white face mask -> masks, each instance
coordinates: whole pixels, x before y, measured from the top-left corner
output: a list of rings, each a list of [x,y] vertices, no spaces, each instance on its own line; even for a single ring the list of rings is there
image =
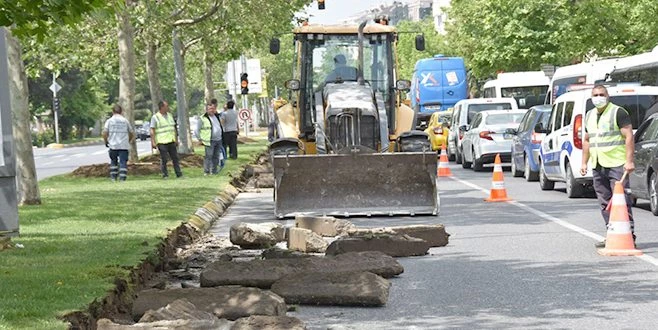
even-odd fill
[[[594,106],[598,108],[601,108],[605,106],[608,102],[607,98],[604,96],[594,96],[596,97],[592,97],[591,100]]]

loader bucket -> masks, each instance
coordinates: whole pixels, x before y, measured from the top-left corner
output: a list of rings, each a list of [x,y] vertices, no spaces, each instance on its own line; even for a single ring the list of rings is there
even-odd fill
[[[409,152],[407,153],[302,155],[273,156],[273,162],[275,181],[275,215],[280,218],[302,215],[315,215],[352,216],[438,214],[438,199],[436,185],[437,162],[435,153]]]

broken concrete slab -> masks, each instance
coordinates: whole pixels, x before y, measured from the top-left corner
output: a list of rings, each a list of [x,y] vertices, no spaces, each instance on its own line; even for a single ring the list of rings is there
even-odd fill
[[[232,225],[230,229],[230,240],[233,244],[238,245],[243,248],[267,248],[276,245],[276,243],[285,241],[285,229],[281,223],[270,222],[266,223],[257,224],[249,223],[240,223]]]
[[[295,227],[300,228],[308,229],[324,237],[333,237],[347,234],[351,230],[355,228],[354,224],[347,220],[334,218],[329,216],[324,217],[320,216],[295,216]]]
[[[203,311],[211,313],[217,317],[232,320],[253,315],[268,315],[275,316],[286,315],[286,306],[283,298],[269,291],[264,291],[256,288],[234,287],[215,287],[213,288],[187,288],[164,290],[149,289],[139,293],[133,304],[132,314],[135,320],[139,319],[149,310],[155,310],[164,307],[178,299],[186,299]]]
[[[272,285],[271,291],[283,297],[288,304],[327,305],[352,306],[384,306],[388,299],[390,284],[388,280],[369,272],[347,272],[345,273],[300,273],[284,277]]]
[[[310,255],[302,253],[297,251],[293,251],[276,247],[272,247],[274,248],[267,249],[262,252],[261,257],[264,259],[272,259],[293,258],[302,258],[311,257]]]
[[[307,329],[303,322],[299,319],[294,317],[284,316],[272,317],[274,316],[250,316],[250,317],[238,319],[230,330],[252,330],[256,329],[279,330],[303,330]]]
[[[430,247],[428,243],[421,239],[415,238],[405,235],[378,234],[378,235],[359,237],[342,237],[335,240],[330,244],[326,251],[326,255],[330,256],[334,255],[338,255],[350,252],[375,251],[379,251],[393,257],[421,256],[427,254]]]
[[[288,237],[287,246],[289,250],[298,251],[308,253],[324,253],[328,245],[328,244],[321,236],[314,232],[308,229],[298,228],[290,228],[288,232]]]
[[[256,175],[254,178],[254,182],[255,188],[274,188],[274,175],[271,173],[263,173]]]
[[[145,323],[138,323],[131,325],[117,324],[108,319],[100,319],[97,323],[97,329],[100,330],[230,330],[234,324],[234,322],[228,320],[215,318],[214,320],[168,320]]]
[[[262,288],[270,288],[273,283],[283,277],[298,273],[309,273],[316,272],[325,273],[329,272],[333,273],[363,271],[371,272],[386,278],[392,277],[401,274],[404,270],[400,263],[393,258],[381,252],[375,251],[367,251],[365,252],[346,253],[331,257],[318,257],[312,256],[307,258],[254,260],[242,262],[230,262],[218,261],[209,265],[200,275],[200,283],[202,287],[210,287],[228,285],[238,285]]]
[[[218,318],[211,313],[199,310],[197,307],[186,299],[177,299],[165,306],[156,310],[149,310],[140,318],[139,322],[141,323],[154,322],[168,320],[214,320]]]
[[[435,224],[433,225],[415,225],[390,227],[370,228],[353,228],[348,231],[348,235],[352,237],[363,237],[372,236],[380,234],[392,234],[407,235],[413,237],[422,239],[426,241],[430,244],[430,247],[441,247],[448,244],[450,234],[446,233],[444,224]]]

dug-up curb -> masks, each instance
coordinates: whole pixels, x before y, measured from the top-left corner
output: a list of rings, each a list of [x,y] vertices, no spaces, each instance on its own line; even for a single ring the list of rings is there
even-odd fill
[[[195,228],[197,231],[204,232],[211,228],[215,221],[219,219],[225,211],[233,202],[240,191],[232,185],[228,185],[224,191],[220,192],[216,198],[212,201],[208,202],[203,206],[197,209],[195,213],[190,216],[188,220],[188,224]]]

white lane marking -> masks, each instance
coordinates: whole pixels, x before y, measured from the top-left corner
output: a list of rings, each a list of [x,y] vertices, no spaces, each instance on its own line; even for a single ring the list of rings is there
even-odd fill
[[[40,164],[38,165],[43,166],[52,164],[55,162],[45,162],[47,163]]]
[[[75,154],[71,157],[78,158],[82,157],[87,155],[84,153],[77,153],[79,154]]]
[[[566,228],[576,232],[587,237],[589,237],[597,241],[601,241],[605,238],[573,224],[552,216],[541,211],[535,209],[522,203],[515,201],[507,201],[507,203],[514,205],[520,208],[538,216],[546,220],[548,220]],[[474,189],[482,192],[486,194],[490,194],[490,191],[477,185],[452,176],[450,178]],[[658,266],[658,260],[654,257],[644,254],[636,257],[644,261],[653,265]]]
[[[61,155],[56,155],[50,158],[54,158],[52,159],[57,158],[61,158],[67,156],[63,154],[59,154]]]
[[[97,151],[93,153],[91,154],[93,155],[99,155],[104,154],[108,152],[108,151],[104,149],[102,150]]]

